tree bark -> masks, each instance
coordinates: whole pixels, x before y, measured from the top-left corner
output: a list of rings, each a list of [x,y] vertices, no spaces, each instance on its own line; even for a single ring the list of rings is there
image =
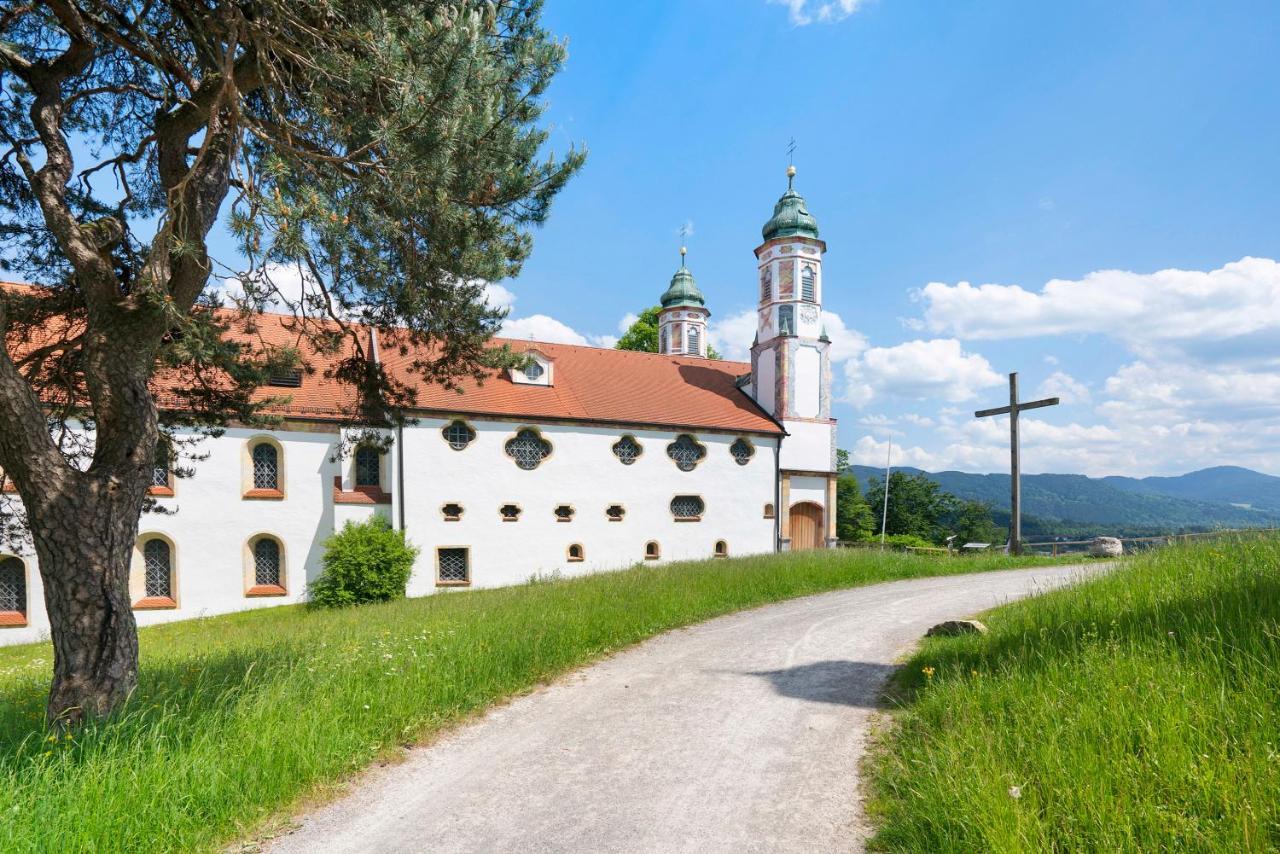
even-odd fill
[[[61,493],[28,518],[41,572],[54,649],[54,675],[47,707],[48,724],[62,728],[75,727],[85,719],[105,716],[122,702],[136,686],[138,654],[136,628],[129,592],[129,574],[142,498],[110,479],[82,475],[73,479],[79,488]]]

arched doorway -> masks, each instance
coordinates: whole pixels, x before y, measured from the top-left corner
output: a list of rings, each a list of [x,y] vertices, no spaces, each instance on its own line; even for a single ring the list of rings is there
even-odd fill
[[[824,512],[821,506],[812,502],[801,502],[790,507],[789,528],[792,551],[823,548],[824,544]]]

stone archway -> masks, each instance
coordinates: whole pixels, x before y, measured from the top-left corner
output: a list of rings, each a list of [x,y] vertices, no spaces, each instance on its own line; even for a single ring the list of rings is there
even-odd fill
[[[825,544],[824,529],[824,510],[819,504],[812,502],[801,502],[792,506],[789,511],[789,527],[791,550],[796,551],[822,548]]]

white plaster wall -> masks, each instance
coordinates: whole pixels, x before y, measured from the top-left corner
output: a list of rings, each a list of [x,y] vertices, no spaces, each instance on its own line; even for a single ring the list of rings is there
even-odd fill
[[[832,471],[832,441],[835,425],[831,423],[796,421],[787,420],[783,423],[788,435],[782,442],[781,468],[789,470],[812,471]]]
[[[195,450],[210,456],[193,464],[194,477],[175,479],[175,497],[157,499],[161,506],[177,511],[171,515],[144,513],[139,524],[139,536],[155,531],[166,535],[173,543],[177,609],[135,611],[139,626],[300,601],[305,597],[307,582],[320,572],[321,543],[334,528],[332,485],[340,464],[329,460],[337,448],[337,432],[270,432],[284,448],[284,500],[243,500],[242,495],[242,450],[246,441],[265,432],[233,428],[217,439],[205,439]],[[261,533],[272,533],[283,544],[287,597],[245,597],[244,550],[248,538]],[[0,629],[0,645],[38,641],[48,637],[48,623],[36,559],[28,555],[28,626]],[[370,508],[354,507],[367,513]]]
[[[678,432],[544,425],[541,432],[553,445],[553,455],[532,472],[518,469],[502,447],[522,424],[469,420],[478,437],[465,451],[452,451],[439,432],[448,419],[426,419],[404,431],[405,515],[409,540],[423,548],[408,589],[409,596],[435,592],[435,547],[461,544],[470,548],[472,583],[477,587],[520,583],[537,573],[575,574],[642,563],[646,541],[659,541],[662,561],[710,557],[717,539],[726,540],[731,556],[774,550],[774,520],[763,518],[764,504],[774,502],[776,438],[749,436],[757,452],[747,466],[736,465],[728,449],[739,434],[694,433],[708,454],[693,472],[681,472],[665,453]],[[139,525],[140,536],[157,531],[173,541],[177,609],[135,611],[139,626],[302,601],[309,581],[320,574],[323,541],[348,519],[363,520],[376,513],[399,519],[394,446],[385,457],[384,482],[396,505],[335,505],[331,497],[335,475],[350,486],[350,459],[331,460],[338,448],[338,432],[277,431],[270,434],[283,445],[284,500],[243,500],[244,444],[262,431],[230,429],[221,438],[205,440],[198,448],[210,456],[194,464],[194,477],[175,480],[175,497],[158,499],[174,515],[144,514]],[[244,548],[249,538],[262,532],[276,536],[283,543],[288,596],[251,598],[244,595]],[[33,555],[21,555],[28,565],[28,626],[0,629],[0,645],[39,641],[49,636],[38,569]],[[707,508],[700,522],[674,522],[668,505],[675,494],[700,494]],[[621,465],[610,448],[625,432],[635,437],[645,451],[632,466]],[[450,500],[467,508],[461,522],[444,523],[438,508]],[[524,508],[519,522],[503,523],[497,508],[510,501]],[[556,522],[553,510],[561,502],[576,506],[573,522]],[[570,542],[584,545],[586,560],[570,564],[565,553]],[[610,522],[603,511],[614,502],[627,509],[623,522]]]
[[[790,477],[790,501],[792,505],[803,502],[813,502],[825,508],[826,504],[826,479],[817,477]]]
[[[762,409],[771,414],[775,414],[776,368],[777,355],[773,348],[760,351],[757,363],[758,378],[754,382],[755,399]]]
[[[464,451],[453,451],[439,432],[449,419],[422,419],[418,425],[404,429],[406,535],[423,549],[408,587],[411,596],[435,590],[435,548],[449,546],[469,546],[472,586],[483,587],[520,583],[536,574],[559,573],[567,575],[629,566],[643,561],[646,541],[659,541],[662,561],[711,557],[715,541],[724,538],[732,555],[769,552],[774,548],[774,521],[763,517],[764,504],[774,502],[775,446],[773,437],[750,437],[757,450],[749,465],[737,466],[728,451],[737,434],[694,433],[708,454],[693,472],[681,472],[666,454],[666,446],[678,435],[675,431],[631,430],[577,426],[541,426],[542,436],[553,444],[552,455],[533,471],[520,470],[504,452],[504,443],[524,424],[467,419],[478,436]],[[674,522],[668,505],[675,494],[698,494],[707,506],[701,522]],[[622,466],[610,448],[625,433],[633,435],[645,451],[633,465]],[[459,522],[444,522],[439,507],[450,500],[466,508]],[[503,522],[498,509],[505,503],[519,504],[523,511],[518,522]],[[577,511],[572,522],[558,522],[553,511],[558,504],[572,504]],[[627,511],[622,522],[609,522],[604,510],[612,503],[621,503]],[[585,561],[570,564],[565,553],[571,543],[583,544]]]
[[[819,414],[822,373],[821,354],[815,346],[801,346],[796,349],[794,364],[794,389],[795,399],[794,404],[795,414],[803,418],[816,418]]]

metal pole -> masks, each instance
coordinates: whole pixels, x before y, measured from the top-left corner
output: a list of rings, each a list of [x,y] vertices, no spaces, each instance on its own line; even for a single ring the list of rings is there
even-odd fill
[[[1010,402],[1011,470],[1011,514],[1010,553],[1015,556],[1021,554],[1020,495],[1020,479],[1018,421],[1019,416],[1018,405],[1017,372],[1009,374]]]
[[[889,492],[890,469],[892,445],[892,439],[890,435],[888,443],[886,462],[882,519],[881,545],[883,550],[885,542],[887,519],[887,508]]]

